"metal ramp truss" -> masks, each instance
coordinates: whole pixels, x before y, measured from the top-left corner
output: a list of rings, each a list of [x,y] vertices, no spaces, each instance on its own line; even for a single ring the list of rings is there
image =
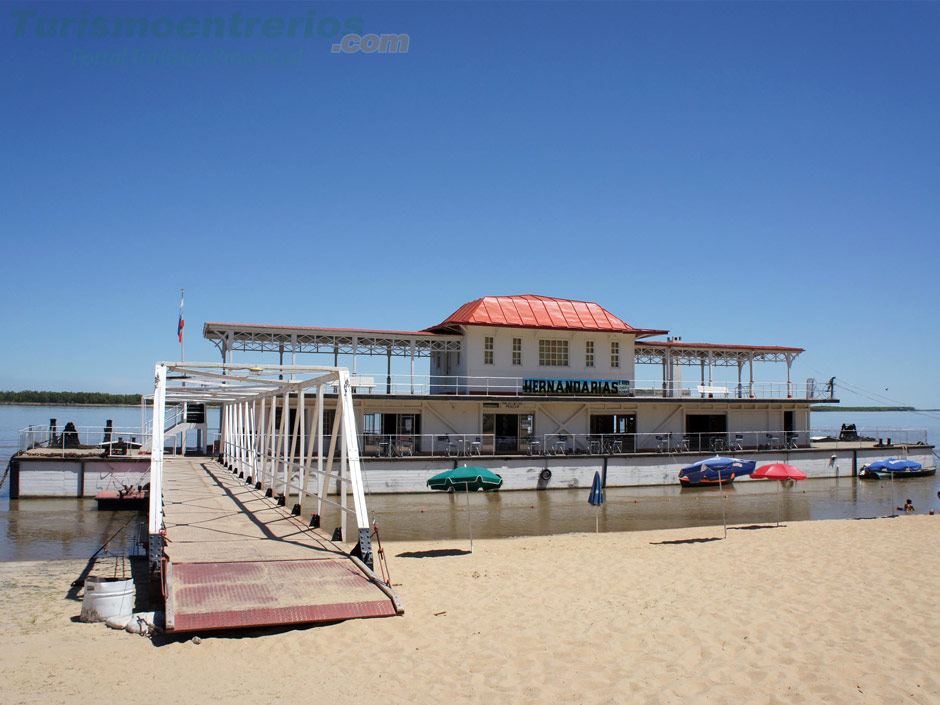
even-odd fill
[[[316,508],[310,524],[317,527],[324,502],[339,508],[341,540],[347,541],[347,516],[352,517],[358,534],[353,552],[370,570],[373,566],[370,526],[364,494],[349,371],[340,367],[265,365],[222,363],[162,362],[155,365],[155,389],[153,399],[153,429],[164,429],[166,406],[190,401],[221,404],[220,462],[239,476],[292,510],[293,514],[303,514],[306,503],[315,502]],[[164,438],[156,434],[151,457],[151,482],[149,523],[151,568],[155,567],[163,556],[162,535],[165,529],[163,480]],[[327,387],[337,390],[332,428],[324,429],[324,395]],[[309,419],[305,403],[308,393],[316,397],[313,412]],[[327,497],[330,481],[337,483],[339,498]]]

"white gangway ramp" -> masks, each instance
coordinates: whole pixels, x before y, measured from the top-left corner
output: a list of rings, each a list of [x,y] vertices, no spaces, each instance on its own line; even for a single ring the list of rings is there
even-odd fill
[[[153,428],[164,428],[164,404],[184,400],[220,403],[222,410],[221,459],[163,459],[163,442],[154,442],[151,471],[150,518],[150,558],[152,567],[161,571],[166,596],[168,630],[183,631],[310,622],[401,614],[401,604],[392,590],[372,573],[371,534],[363,489],[349,375],[344,368],[198,363],[163,363],[156,365]],[[341,541],[346,539],[346,514],[356,519],[357,537],[351,554],[318,531],[319,516],[324,501],[340,508]],[[329,436],[324,436],[323,421],[327,389],[335,398],[335,417]],[[306,418],[305,391],[315,387],[316,399],[309,425]],[[317,504],[309,526],[301,519],[308,497]],[[326,496],[330,481],[337,482],[339,498]],[[168,385],[174,380],[185,380],[185,387]],[[269,379],[274,376],[291,376],[289,380]]]

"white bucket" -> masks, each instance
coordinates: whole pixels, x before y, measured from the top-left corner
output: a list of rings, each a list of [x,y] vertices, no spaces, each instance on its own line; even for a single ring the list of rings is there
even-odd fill
[[[95,622],[104,621],[112,617],[132,615],[135,601],[135,587],[132,579],[101,578],[90,577],[85,580],[85,591],[80,618],[84,622]]]

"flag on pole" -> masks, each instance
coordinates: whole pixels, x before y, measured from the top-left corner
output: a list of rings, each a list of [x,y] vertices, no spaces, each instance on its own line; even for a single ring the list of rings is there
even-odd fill
[[[181,295],[179,316],[178,325],[178,339],[181,344],[183,340],[184,318],[183,313],[184,297],[183,299],[184,289],[181,289]]]

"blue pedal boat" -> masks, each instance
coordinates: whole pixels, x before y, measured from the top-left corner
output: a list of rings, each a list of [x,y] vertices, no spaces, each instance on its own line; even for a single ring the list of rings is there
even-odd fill
[[[754,473],[756,461],[717,456],[702,460],[682,468],[678,476],[682,487],[699,487],[716,486],[733,482],[735,478]]]

